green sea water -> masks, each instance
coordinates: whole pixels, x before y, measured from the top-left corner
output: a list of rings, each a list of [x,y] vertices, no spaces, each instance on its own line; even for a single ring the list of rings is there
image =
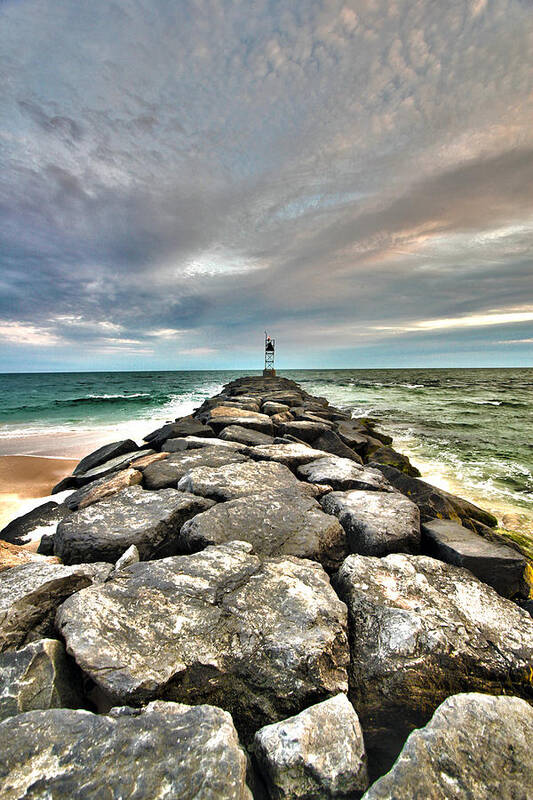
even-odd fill
[[[393,435],[396,448],[409,454],[426,475],[501,513],[506,509],[519,516],[524,531],[533,519],[533,368],[502,369],[296,370],[278,373],[297,381],[310,393],[324,396],[334,404],[351,411],[354,416],[373,416]],[[153,420],[171,419],[189,413],[206,397],[218,392],[224,383],[238,376],[255,372],[215,371],[150,372],[7,374],[0,376],[0,454],[16,453],[16,442],[36,434],[56,436],[81,428],[90,430],[134,420],[145,421],[148,432]]]

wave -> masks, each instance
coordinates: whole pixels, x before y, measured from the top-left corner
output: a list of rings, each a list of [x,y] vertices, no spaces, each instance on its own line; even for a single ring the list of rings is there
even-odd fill
[[[107,402],[120,402],[124,400],[133,400],[137,401],[153,397],[148,393],[137,393],[133,394],[114,394],[92,395],[88,395],[84,397],[67,399],[55,400],[54,405],[70,405],[84,403]]]

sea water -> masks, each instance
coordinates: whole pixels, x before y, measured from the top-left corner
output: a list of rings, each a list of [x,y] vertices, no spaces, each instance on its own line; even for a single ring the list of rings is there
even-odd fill
[[[411,457],[426,478],[443,487],[459,492],[502,515],[526,532],[532,531],[533,509],[533,368],[501,369],[301,370],[279,371],[280,375],[296,380],[310,393],[324,396],[332,403],[349,411],[355,416],[373,416],[394,438],[394,446]],[[146,422],[146,432],[157,423],[189,413],[206,397],[218,392],[224,383],[244,374],[261,374],[248,371],[193,371],[8,374],[0,376],[0,454],[16,454],[22,438],[50,434],[59,444],[63,433],[139,422],[137,430]]]

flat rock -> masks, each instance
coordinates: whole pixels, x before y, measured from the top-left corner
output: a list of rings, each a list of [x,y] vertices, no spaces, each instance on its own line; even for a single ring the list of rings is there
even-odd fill
[[[193,468],[202,466],[207,467],[215,467],[227,464],[236,464],[248,461],[245,456],[235,451],[218,447],[207,447],[194,450],[173,453],[164,460],[150,465],[143,470],[143,482],[146,488],[151,490],[176,487],[180,479]]]
[[[0,582],[0,652],[18,648],[29,642],[54,635],[54,618],[57,607],[70,595],[96,582],[104,580],[109,574],[112,568],[110,564],[84,564],[76,566],[67,566],[49,563],[43,564],[39,562],[20,565],[5,571]]]
[[[131,439],[119,441],[102,446],[82,459],[78,464],[74,470],[74,475],[84,473],[110,460],[134,451],[139,449],[137,444]]]
[[[278,433],[283,436],[287,435],[291,435],[307,443],[312,443],[320,436],[331,429],[325,422],[303,421],[293,420],[282,424],[278,428]]]
[[[248,456],[255,460],[262,461],[273,461],[281,463],[294,470],[300,465],[308,463],[324,456],[324,452],[313,448],[304,444],[289,442],[290,443],[274,444],[261,446],[257,446],[245,451]]]
[[[162,445],[170,438],[190,436],[209,437],[214,437],[214,432],[210,427],[191,416],[189,416],[163,426],[144,437],[144,441],[148,442],[150,446],[156,449],[161,449]]]
[[[132,462],[155,452],[152,450],[137,450],[110,460],[100,465],[81,474],[73,476],[77,487],[81,487],[87,484],[129,467]]]
[[[250,554],[250,544],[233,542],[191,555],[134,564],[98,588],[85,590],[68,599],[58,611],[57,624],[66,641],[68,652],[113,702],[139,704],[156,697],[193,703],[209,702],[229,711],[245,741],[249,742],[257,728],[303,710],[309,704],[345,690],[348,649],[345,629],[346,609],[335,594],[322,567],[311,561],[292,558],[263,559]]]
[[[474,798],[478,800],[529,800],[533,795],[533,762],[531,756],[531,743],[533,739],[533,708],[521,698],[504,696],[493,697],[477,693],[465,693],[451,696],[438,708],[427,726],[411,733],[397,761],[390,772],[374,784],[364,796],[364,800],[411,800],[418,797],[430,800],[456,800],[460,798]]]
[[[297,471],[298,476],[305,480],[314,483],[331,485],[333,489],[343,491],[351,489],[358,489],[376,491],[393,491],[392,487],[378,470],[362,466],[351,460],[332,455],[312,461],[308,464],[300,466]]]
[[[313,444],[315,448],[325,451],[325,452],[355,461],[361,465],[363,462],[361,456],[342,441],[338,434],[333,431],[326,431],[317,438]]]
[[[307,800],[311,798],[351,798],[368,787],[366,755],[362,732],[357,715],[345,694],[339,694],[334,697],[310,707],[294,717],[261,728],[256,734],[254,740],[254,751],[271,797],[277,800]]]
[[[498,524],[496,517],[462,498],[456,496],[425,482],[418,478],[406,475],[394,467],[373,462],[372,466],[378,468],[393,486],[408,497],[419,506],[422,521],[438,518],[443,518],[465,523],[470,528],[469,520],[476,520],[490,527],[494,527]]]
[[[31,551],[22,547],[5,542],[0,540],[0,572],[13,567],[29,563],[59,563],[59,559],[53,557],[48,557]]]
[[[276,414],[281,414],[289,411],[289,407],[285,404],[277,402],[270,401],[266,401],[261,408],[262,413],[272,416]]]
[[[142,471],[148,466],[153,463],[163,460],[168,457],[168,453],[164,452],[156,452],[145,455],[137,459],[129,464],[132,468],[137,470]]]
[[[240,746],[230,715],[220,709],[204,705],[193,707],[173,703],[153,702],[143,709],[115,708],[107,715],[97,715],[86,711],[62,709],[32,712],[4,721],[0,726],[0,735],[3,745],[0,755],[0,794],[7,800],[27,800],[31,797],[49,800],[101,800],[109,798],[137,800],[151,800],[157,798],[175,798],[181,800],[253,800],[246,783],[246,757]]]
[[[346,492],[331,492],[321,499],[322,508],[329,514],[334,514],[339,520],[346,533],[350,552],[364,555],[380,556],[395,552],[418,553],[420,548],[420,515],[418,507],[408,499],[399,494],[387,492],[353,490]]]
[[[59,522],[70,513],[68,506],[49,501],[14,519],[0,532],[0,539],[11,544],[21,546],[35,540],[39,539],[43,533],[52,533]]]
[[[163,451],[172,452],[182,452],[186,450],[200,449],[206,447],[220,447],[239,452],[243,452],[246,446],[232,441],[226,441],[217,437],[206,439],[208,438],[190,436],[188,437],[176,438],[167,440],[163,446]]]
[[[299,490],[302,485],[285,465],[274,462],[257,463],[248,461],[241,464],[231,464],[215,468],[205,467],[197,467],[186,474],[177,485],[180,490],[223,501],[258,493],[267,489],[272,491]]]
[[[450,695],[464,691],[479,691],[490,694],[500,694],[504,691],[532,700],[533,692],[530,677],[533,666],[533,621],[526,612],[463,569],[423,556],[393,554],[381,559],[355,555],[349,556],[340,568],[335,584],[340,597],[347,603],[349,611],[351,662],[349,674],[351,699],[362,723],[371,770],[377,775],[389,769],[410,730],[426,723],[435,709]]]
[[[74,492],[65,500],[65,504],[70,511],[81,509],[100,501],[117,493],[130,486],[139,484],[142,480],[142,472],[132,468],[128,468],[106,476],[85,486]]]
[[[266,491],[219,504],[186,522],[181,530],[180,543],[183,552],[195,552],[209,545],[221,544],[234,540],[241,540],[251,543],[255,554],[262,556],[290,555],[319,561],[329,571],[337,569],[348,553],[345,533],[337,520],[322,511],[316,500],[294,492],[277,492]]]
[[[433,556],[449,563],[466,568],[505,597],[512,597],[520,593],[523,588],[526,559],[515,550],[503,544],[491,542],[457,523],[449,520],[434,519],[424,523],[422,527],[423,540],[428,553]]]
[[[36,710],[42,710],[61,707],[74,708],[83,704],[80,679],[67,658],[64,645],[59,641],[51,639],[42,639],[31,643],[19,650],[0,653],[0,721],[20,713]]]
[[[267,445],[273,443],[273,436],[238,425],[231,425],[222,429],[219,435],[220,439],[234,442],[249,446],[262,445]]]
[[[273,432],[273,426],[269,416],[258,412],[227,406],[219,406],[210,410],[207,418],[209,424],[218,435],[222,429],[228,426],[235,425],[254,430],[271,435]]]
[[[128,547],[135,544],[143,561],[177,553],[179,530],[186,520],[211,506],[213,502],[172,489],[151,492],[143,490],[140,486],[132,486],[118,494],[73,514],[59,525],[54,540],[54,551],[66,564],[89,563],[97,561],[116,562]]]

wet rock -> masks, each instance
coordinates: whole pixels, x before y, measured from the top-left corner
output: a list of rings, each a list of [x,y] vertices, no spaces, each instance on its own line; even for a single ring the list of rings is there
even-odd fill
[[[180,479],[193,468],[201,466],[208,467],[216,467],[221,465],[242,463],[247,460],[245,456],[235,451],[218,447],[207,447],[170,454],[168,458],[163,461],[149,465],[143,472],[143,483],[147,489],[156,490],[171,487],[176,487]]]
[[[228,441],[218,438],[206,438],[189,436],[191,437],[176,438],[167,440],[163,446],[163,451],[174,452],[182,452],[185,450],[192,450],[207,447],[220,447],[239,452],[245,451],[246,446],[232,441]]]
[[[140,458],[154,453],[154,450],[139,450],[110,460],[100,465],[81,474],[75,475],[76,487],[82,487],[90,483],[129,467],[132,462]]]
[[[188,492],[222,501],[230,500],[267,490],[276,491],[303,491],[302,485],[286,466],[275,462],[256,463],[249,461],[245,463],[225,465],[217,468],[203,467],[197,467],[189,472],[180,480],[178,487],[181,491]]]
[[[219,435],[221,439],[235,442],[250,446],[261,445],[267,445],[273,443],[273,437],[267,434],[237,425],[231,425],[221,430]]]
[[[80,679],[67,658],[64,646],[61,642],[51,639],[43,639],[31,643],[17,651],[0,653],[0,721],[23,712],[61,707],[74,708],[83,704],[83,698],[81,692]]]
[[[115,572],[122,570],[134,563],[140,562],[140,557],[138,549],[135,545],[131,545],[123,554],[117,561],[114,567]]]
[[[388,446],[380,446],[372,451],[372,460],[376,462],[394,467],[403,473],[410,476],[417,477],[421,475],[420,471],[412,465],[408,457],[400,453]]]
[[[21,546],[39,538],[45,533],[49,534],[54,530],[58,522],[71,512],[65,504],[60,504],[50,501],[39,506],[11,521],[0,533],[0,539],[11,544]]]
[[[333,492],[326,495],[321,501],[322,508],[329,514],[334,514],[339,520],[346,533],[350,552],[364,555],[380,556],[395,552],[418,553],[420,548],[420,516],[418,507],[402,495],[388,492],[366,491],[355,490],[346,492]]]
[[[330,430],[329,426],[323,422],[300,421],[295,420],[284,423],[278,427],[278,433],[283,436],[290,435],[295,437],[307,443],[312,443],[320,436]]]
[[[331,571],[338,568],[348,553],[344,531],[336,519],[323,512],[315,499],[292,492],[287,493],[266,491],[259,494],[250,495],[217,505],[185,523],[180,533],[180,545],[183,552],[193,552],[204,548],[209,545],[221,544],[234,540],[241,540],[251,543],[255,554],[262,556],[290,555],[319,561],[327,569]]]
[[[130,486],[139,484],[142,479],[142,473],[132,468],[127,468],[100,479],[89,484],[74,492],[65,500],[65,504],[70,511],[81,509],[100,501],[117,493]]]
[[[272,416],[278,414],[282,414],[289,411],[289,407],[285,404],[271,401],[268,401],[263,404],[261,409],[262,413]]]
[[[530,677],[533,666],[533,620],[521,609],[465,570],[424,556],[394,554],[381,559],[352,555],[345,560],[336,578],[338,595],[348,604],[351,657],[349,676],[350,696],[363,727],[371,771],[375,777],[389,769],[410,730],[426,723],[437,706],[449,696],[462,691],[479,691],[491,694],[507,692],[533,700]]]
[[[262,461],[274,461],[284,464],[292,470],[303,464],[306,464],[319,458],[324,457],[324,453],[302,443],[287,442],[287,443],[274,444],[256,447],[246,450],[246,454],[255,460]]]
[[[270,435],[273,433],[273,427],[271,419],[268,415],[227,406],[219,406],[210,411],[207,418],[209,424],[218,435],[223,428],[234,425],[258,431]]]
[[[84,473],[104,463],[121,456],[139,449],[137,444],[132,439],[127,439],[102,446],[82,459],[75,468],[73,474],[76,475]]]
[[[96,582],[104,580],[111,572],[111,564],[84,564],[76,566],[67,566],[49,563],[43,564],[39,562],[17,566],[5,571],[0,582],[0,652],[20,647],[31,641],[54,636],[54,625],[53,621],[56,609],[70,595]]]
[[[358,453],[362,457],[366,457],[368,453],[369,442],[370,438],[367,432],[361,427],[350,422],[342,422],[338,424],[337,433],[340,439],[349,447]],[[382,446],[380,442],[378,446]]]
[[[488,541],[477,534],[453,521],[434,519],[424,523],[422,527],[423,540],[429,554],[449,563],[466,568],[505,597],[512,597],[524,590],[524,571],[527,563],[524,557],[515,550],[505,545]]]
[[[468,527],[472,527],[470,520],[476,520],[490,527],[497,526],[497,518],[468,501],[437,488],[417,478],[408,476],[393,467],[376,463],[371,464],[381,471],[392,485],[418,505],[420,509],[422,521],[437,518],[451,519],[458,522],[462,522]]]
[[[298,468],[297,473],[299,477],[310,482],[330,485],[333,489],[343,491],[351,489],[357,489],[381,491],[393,491],[392,487],[378,470],[362,466],[351,460],[331,455],[311,462]]]
[[[313,706],[293,717],[261,728],[256,734],[254,740],[254,751],[271,797],[277,800],[307,800],[311,798],[351,798],[368,788],[366,757],[363,736],[357,715],[345,694],[338,695]]]
[[[177,543],[179,531],[184,522],[196,514],[209,508],[212,503],[196,496],[169,489],[153,492],[146,491],[138,486],[133,486],[108,499],[73,514],[59,525],[54,540],[54,551],[66,564],[89,563],[100,561],[116,562],[128,547],[134,544],[143,560],[171,555],[177,552]]]
[[[193,417],[189,416],[181,419],[173,423],[169,423],[154,431],[144,437],[144,441],[148,442],[150,446],[156,449],[160,449],[167,439],[190,436],[209,437],[213,437],[214,433],[211,428]]]
[[[0,726],[0,735],[3,745],[0,755],[0,793],[7,800],[26,800],[30,797],[54,800],[101,800],[112,797],[139,800],[165,797],[183,800],[253,800],[246,784],[246,757],[240,746],[230,715],[220,709],[205,705],[193,707],[173,703],[153,702],[143,709],[115,708],[106,716],[78,710],[58,709],[29,713],[4,721]]]
[[[58,611],[57,623],[76,662],[114,702],[139,704],[156,697],[198,704],[207,701],[231,712],[244,741],[249,742],[255,731],[263,725],[286,717],[327,696],[346,690],[347,643],[345,632],[345,606],[338,599],[323,568],[311,561],[289,558],[261,560],[249,553],[250,545],[234,542],[224,546],[210,547],[197,554],[134,564],[98,588],[85,590],[68,599]]]
[[[334,431],[327,431],[320,435],[314,442],[314,448],[325,451],[325,452],[355,461],[360,464],[363,463],[362,458],[352,449],[346,445]]]
[[[514,800],[533,797],[533,762],[531,758],[531,742],[533,738],[533,707],[517,697],[494,697],[477,693],[465,693],[450,697],[438,708],[427,726],[411,733],[397,761],[390,772],[374,784],[364,796],[364,800],[411,800],[416,797],[434,799],[474,798],[478,800]]]
[[[44,555],[35,553],[22,547],[5,542],[0,540],[0,572],[13,567],[28,563],[58,563],[58,559],[53,557],[48,559]]]

